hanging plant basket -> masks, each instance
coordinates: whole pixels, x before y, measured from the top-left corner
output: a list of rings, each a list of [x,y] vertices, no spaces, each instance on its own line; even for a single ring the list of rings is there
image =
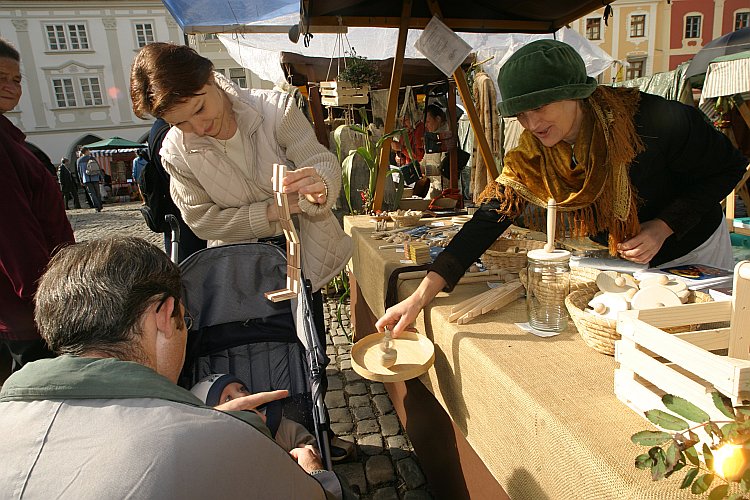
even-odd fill
[[[354,104],[367,104],[369,101],[369,93],[370,87],[367,83],[360,86],[355,86],[349,82],[340,80],[338,81],[326,81],[320,82],[321,101],[323,105],[330,106],[340,106]]]

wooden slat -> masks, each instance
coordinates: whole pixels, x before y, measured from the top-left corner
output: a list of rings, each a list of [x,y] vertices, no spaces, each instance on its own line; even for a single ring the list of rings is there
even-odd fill
[[[636,318],[654,327],[661,328],[726,321],[731,319],[732,303],[728,300],[702,303],[686,304],[675,306],[642,310],[631,310],[620,313],[619,317]]]
[[[729,341],[729,356],[746,360],[750,359],[750,261],[744,261],[739,263],[735,266],[732,302],[734,305],[731,318],[731,329]]]
[[[726,328],[722,328],[682,333],[672,334],[676,337],[686,341],[691,344],[706,350],[712,350],[727,349],[729,344],[729,334],[730,330],[727,326]]]

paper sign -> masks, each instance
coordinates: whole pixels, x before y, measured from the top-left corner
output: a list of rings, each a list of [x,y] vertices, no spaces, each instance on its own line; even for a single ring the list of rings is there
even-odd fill
[[[447,76],[451,76],[460,65],[472,51],[472,47],[461,38],[446,25],[436,17],[433,17],[427,25],[420,36],[415,43],[415,48]]]

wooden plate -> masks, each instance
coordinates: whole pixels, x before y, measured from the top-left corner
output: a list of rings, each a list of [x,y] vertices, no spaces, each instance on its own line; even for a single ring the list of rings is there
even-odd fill
[[[419,376],[426,372],[432,365],[434,361],[434,345],[428,338],[415,332],[406,331],[402,333],[400,337],[393,339],[393,346],[397,352],[396,364],[388,368],[384,367],[381,362],[381,351],[380,347],[383,337],[382,333],[371,334],[355,343],[351,351],[351,357],[352,367],[356,373],[367,379],[382,382],[398,382],[408,380]]]

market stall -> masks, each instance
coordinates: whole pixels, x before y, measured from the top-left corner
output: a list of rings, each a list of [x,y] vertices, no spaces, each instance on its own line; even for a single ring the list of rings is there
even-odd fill
[[[132,178],[132,162],[136,157],[138,151],[147,145],[116,137],[85,145],[91,151],[91,155],[95,157],[104,173],[111,178],[108,195],[109,201],[122,202],[132,201],[136,193],[134,182]]]
[[[526,321],[526,307],[523,299],[461,325],[448,320],[453,305],[489,289],[486,283],[459,284],[451,294],[440,293],[419,317],[415,326],[435,343],[435,364],[424,377],[404,383],[385,384],[433,488],[444,498],[502,498],[503,490],[513,499],[573,498],[580,499],[643,499],[692,498],[689,490],[678,490],[679,480],[675,478],[654,483],[648,472],[635,469],[633,459],[643,450],[630,442],[629,436],[647,426],[646,422],[617,399],[614,392],[615,359],[588,348],[571,323],[562,335],[542,339],[520,329],[515,323]],[[383,241],[370,238],[374,225],[366,216],[346,217],[344,226],[354,239],[355,249],[352,261],[354,323],[358,338],[374,331],[373,320],[383,314],[389,288],[394,287],[399,301],[417,289],[420,279],[390,279],[394,272],[409,265],[402,263],[403,253],[379,248]]]

